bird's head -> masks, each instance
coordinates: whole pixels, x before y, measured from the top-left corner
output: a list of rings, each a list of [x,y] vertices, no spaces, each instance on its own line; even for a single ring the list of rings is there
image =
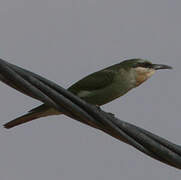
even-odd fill
[[[152,76],[156,71],[156,70],[165,69],[172,69],[172,67],[167,65],[159,64],[154,64],[147,60],[143,59],[129,59],[131,60],[126,60],[121,63],[120,63],[123,68],[124,66],[124,68],[129,70],[133,70],[134,73],[135,71],[136,79],[136,86],[140,85],[142,83]]]

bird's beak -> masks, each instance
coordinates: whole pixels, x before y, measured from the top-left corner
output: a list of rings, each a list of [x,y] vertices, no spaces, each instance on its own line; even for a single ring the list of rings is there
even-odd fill
[[[152,68],[156,70],[163,69],[174,69],[170,66],[161,64],[152,64]]]

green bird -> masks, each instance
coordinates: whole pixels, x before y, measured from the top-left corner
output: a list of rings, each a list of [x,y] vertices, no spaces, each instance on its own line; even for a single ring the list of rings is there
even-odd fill
[[[71,92],[87,102],[94,105],[100,106],[112,101],[117,98],[123,95],[132,89],[140,85],[154,74],[156,70],[163,69],[171,69],[173,68],[167,65],[157,64],[152,64],[150,61],[142,59],[129,59],[101,70],[93,73],[85,77],[74,84],[67,90]],[[33,120],[39,118],[51,115],[58,115],[62,113],[46,104],[43,104],[31,110],[26,114],[11,121],[5,124],[4,127],[8,129],[13,127]]]

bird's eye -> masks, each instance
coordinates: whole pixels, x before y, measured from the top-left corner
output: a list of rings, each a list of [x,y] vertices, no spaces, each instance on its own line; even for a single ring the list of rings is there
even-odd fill
[[[138,63],[133,65],[133,67],[136,67],[134,68],[138,67],[151,68],[152,66],[152,64],[148,62],[143,62],[145,63]]]
[[[151,68],[152,64],[148,62],[145,62],[144,64],[143,62],[141,66],[147,68]]]

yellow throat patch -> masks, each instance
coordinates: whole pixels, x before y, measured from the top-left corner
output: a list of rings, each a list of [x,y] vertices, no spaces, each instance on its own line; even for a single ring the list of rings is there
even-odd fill
[[[136,85],[138,86],[148,79],[149,78],[155,73],[155,70],[150,68],[138,67],[136,69],[135,67],[136,75]]]

